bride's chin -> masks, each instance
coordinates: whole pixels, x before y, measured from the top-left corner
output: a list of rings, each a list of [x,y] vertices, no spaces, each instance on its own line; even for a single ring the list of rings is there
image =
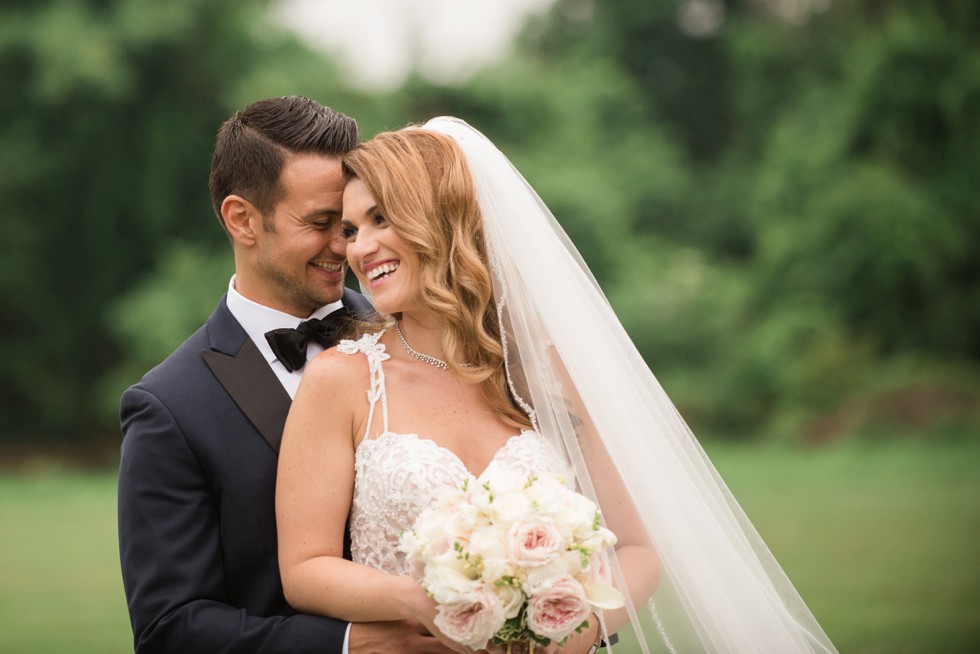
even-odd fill
[[[397,314],[402,313],[402,309],[398,305],[392,304],[387,304],[383,302],[374,302],[375,309],[382,315],[391,316]]]
[[[383,315],[392,315],[405,312],[405,306],[403,302],[394,301],[392,298],[386,297],[383,292],[380,296],[372,295],[372,301],[376,310]]]

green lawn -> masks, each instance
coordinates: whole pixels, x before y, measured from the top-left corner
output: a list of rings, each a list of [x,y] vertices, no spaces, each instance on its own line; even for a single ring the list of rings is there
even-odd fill
[[[119,571],[115,521],[115,479],[112,473],[90,475],[50,472],[0,476],[0,632],[0,651],[12,653],[78,653],[107,654],[132,651],[132,640]]]
[[[980,652],[980,443],[930,445],[904,443],[896,445],[852,445],[834,450],[711,450],[716,463],[751,519],[833,641],[842,652],[909,653]]]
[[[908,442],[805,450],[773,447],[709,445],[707,449],[740,502],[812,610],[841,652],[890,654],[980,652],[980,443],[925,445]],[[4,652],[89,652],[102,654],[131,651],[131,640],[118,569],[115,536],[115,483],[112,473],[87,474],[52,471],[0,475],[0,648]]]

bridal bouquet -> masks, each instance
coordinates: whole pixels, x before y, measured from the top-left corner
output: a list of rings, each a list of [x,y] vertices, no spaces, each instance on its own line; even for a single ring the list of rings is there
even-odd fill
[[[473,649],[484,649],[491,640],[499,646],[519,642],[544,645],[562,641],[575,632],[588,627],[588,618],[593,611],[623,607],[624,596],[612,586],[607,549],[616,543],[615,534],[601,526],[596,504],[566,487],[560,476],[543,475],[526,478],[506,473],[467,481],[462,488],[447,492],[419,516],[412,530],[403,533],[399,549],[406,554],[411,571],[437,603],[436,626],[448,637]]]

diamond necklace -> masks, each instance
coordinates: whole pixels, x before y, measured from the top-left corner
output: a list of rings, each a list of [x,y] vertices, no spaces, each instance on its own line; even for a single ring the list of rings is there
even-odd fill
[[[404,348],[410,356],[418,360],[429,364],[443,370],[448,370],[449,366],[446,362],[433,356],[421,353],[413,349],[409,344],[402,333],[398,321],[395,324],[395,331]],[[463,368],[472,368],[475,364],[468,363],[458,364]]]

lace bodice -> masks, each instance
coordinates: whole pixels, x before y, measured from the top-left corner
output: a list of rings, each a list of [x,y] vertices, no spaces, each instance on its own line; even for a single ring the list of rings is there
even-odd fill
[[[402,531],[411,528],[422,511],[431,504],[442,489],[461,486],[467,479],[475,477],[452,451],[416,434],[395,433],[388,430],[387,400],[382,362],[389,359],[378,333],[362,336],[358,341],[342,340],[337,347],[340,352],[351,354],[361,353],[367,357],[371,375],[371,387],[368,393],[370,409],[365,436],[355,452],[355,482],[350,515],[351,554],[354,561],[395,574],[408,574],[404,556],[396,550]],[[492,475],[496,470],[505,469],[523,474],[547,471],[568,475],[568,467],[555,447],[536,431],[526,430],[513,436],[495,454],[487,468],[480,476]],[[376,407],[380,403],[384,431],[376,438],[368,438]]]

